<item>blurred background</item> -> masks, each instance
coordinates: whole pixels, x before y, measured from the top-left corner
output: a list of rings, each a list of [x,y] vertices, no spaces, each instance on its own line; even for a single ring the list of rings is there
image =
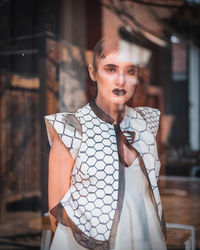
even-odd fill
[[[0,0],[0,249],[49,249],[50,229],[47,213],[48,195],[47,191],[48,175],[48,155],[49,149],[44,122],[44,115],[65,111],[74,111],[86,104],[94,94],[94,89],[87,72],[87,65],[91,62],[92,50],[96,43],[102,36],[109,35],[118,36],[122,44],[130,47],[130,52],[143,65],[140,69],[139,83],[136,93],[129,103],[131,107],[142,106],[158,107],[162,113],[159,131],[157,139],[162,168],[159,182],[168,231],[168,249],[200,249],[200,239],[199,235],[200,221],[200,93],[200,0],[57,0]]]

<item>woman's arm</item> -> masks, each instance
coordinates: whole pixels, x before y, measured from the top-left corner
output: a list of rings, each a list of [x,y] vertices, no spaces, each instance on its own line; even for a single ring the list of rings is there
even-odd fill
[[[71,172],[74,164],[74,160],[69,152],[61,140],[57,133],[55,133],[55,134],[49,157],[49,165],[48,186],[48,192],[49,208],[49,212],[55,205],[57,205],[69,189],[71,181]],[[57,226],[55,218],[52,216],[50,212],[49,213],[49,215],[52,227],[53,232],[55,232]]]

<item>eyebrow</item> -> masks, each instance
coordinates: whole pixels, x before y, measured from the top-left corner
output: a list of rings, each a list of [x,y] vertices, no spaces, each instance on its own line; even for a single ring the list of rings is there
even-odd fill
[[[113,64],[107,64],[103,66],[106,67],[111,66],[114,67],[119,67],[117,65]],[[127,67],[131,67],[135,68],[136,66],[132,64],[125,66]]]
[[[113,64],[106,64],[105,67],[110,66],[115,67],[119,67],[117,65]]]

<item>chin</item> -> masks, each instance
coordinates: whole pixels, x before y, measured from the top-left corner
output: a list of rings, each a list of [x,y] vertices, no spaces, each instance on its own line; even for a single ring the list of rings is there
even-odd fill
[[[113,103],[120,105],[125,105],[128,100],[127,98],[123,97],[116,97],[118,98],[114,98]]]

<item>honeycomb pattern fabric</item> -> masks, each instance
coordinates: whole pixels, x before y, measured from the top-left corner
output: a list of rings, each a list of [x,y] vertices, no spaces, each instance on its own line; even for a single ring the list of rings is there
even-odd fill
[[[57,132],[61,139],[64,144],[70,152],[73,158],[76,159],[78,151],[80,147],[82,139],[82,130],[78,120],[77,119],[74,115],[75,114],[67,113],[56,113],[58,114],[48,115],[50,116],[45,116],[45,120],[47,131],[48,138],[49,140],[50,146],[52,145],[55,134]]]
[[[91,249],[109,249],[109,242],[111,239],[113,222],[116,215],[116,210],[119,213],[118,207],[119,193],[120,168],[116,133],[114,125],[99,118],[93,111],[90,105],[88,104],[73,114],[63,113],[59,113],[45,117],[47,126],[49,140],[51,145],[55,133],[54,128],[57,131],[63,142],[75,159],[75,164],[72,171],[70,188],[60,203],[68,218],[71,222],[70,226],[74,228],[73,232],[76,239],[82,246]],[[120,128],[129,141],[132,132],[135,138],[132,145],[140,154],[144,162],[145,166],[157,207],[159,217],[161,220],[162,210],[157,183],[157,178],[159,170],[159,162],[157,152],[155,137],[158,127],[160,112],[155,109],[144,107],[133,109],[126,106],[126,112],[124,118],[120,124]]]
[[[155,200],[160,220],[161,220],[162,216],[162,208],[159,191],[157,182],[159,174],[160,168],[160,162],[158,156],[157,147],[155,137],[156,136],[159,124],[160,112],[158,109],[154,109],[149,107],[140,107],[133,109],[127,106],[128,112],[127,110],[127,115],[120,125],[122,131],[135,131],[135,136],[134,141],[132,145],[140,154],[144,162],[148,177]]]

